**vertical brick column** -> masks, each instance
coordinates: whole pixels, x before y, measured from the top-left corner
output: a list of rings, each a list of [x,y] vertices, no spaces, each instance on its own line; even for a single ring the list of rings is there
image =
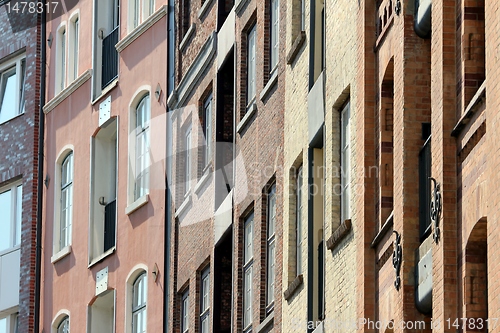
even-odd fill
[[[498,246],[500,239],[500,227],[498,223],[500,216],[500,188],[498,185],[500,181],[500,174],[498,171],[500,167],[500,159],[498,153],[500,146],[500,135],[497,129],[500,124],[500,86],[496,83],[500,75],[500,19],[499,15],[500,9],[500,2],[491,0],[487,0],[485,5],[486,23],[486,44],[487,48],[486,59],[487,108],[486,112],[487,124],[488,131],[487,138],[487,144],[491,153],[487,172],[488,186],[487,194],[488,202],[488,224],[487,228],[488,274],[488,318],[500,318],[500,281],[496,278],[500,271],[500,247]],[[490,333],[500,332],[500,325],[497,325],[489,330]]]
[[[433,321],[439,320],[443,322],[449,318],[457,318],[457,241],[456,152],[456,141],[450,134],[455,124],[456,118],[456,92],[455,69],[456,49],[455,45],[456,21],[456,0],[435,0],[432,5],[432,19],[433,25],[431,45],[432,55],[432,73],[433,77],[431,86],[432,120],[432,174],[441,184],[442,201],[441,228],[441,238],[439,243],[433,245]],[[448,329],[447,325],[442,325],[434,330],[436,332],[455,331],[454,327]]]

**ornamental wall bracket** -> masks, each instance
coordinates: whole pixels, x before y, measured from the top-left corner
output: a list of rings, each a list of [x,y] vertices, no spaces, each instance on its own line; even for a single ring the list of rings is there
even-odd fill
[[[433,192],[433,197],[430,204],[430,216],[433,227],[433,239],[436,244],[438,243],[440,236],[439,220],[440,218],[442,207],[440,188],[440,183],[435,180],[437,179],[430,177],[434,187]]]
[[[395,6],[395,13],[399,16],[401,12],[401,1],[399,0],[397,0]]]
[[[394,284],[396,290],[400,290],[401,282],[400,273],[402,261],[402,251],[401,240],[401,236],[396,230],[392,232],[396,234],[396,238],[394,242],[394,249],[392,261],[394,269],[395,269],[396,277]]]

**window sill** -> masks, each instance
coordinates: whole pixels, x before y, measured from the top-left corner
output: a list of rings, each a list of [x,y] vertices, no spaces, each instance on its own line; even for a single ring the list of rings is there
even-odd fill
[[[304,275],[300,274],[290,283],[287,289],[284,293],[284,299],[288,301],[295,293],[303,283],[303,276]]]
[[[332,250],[337,246],[338,246],[343,239],[348,235],[352,227],[351,219],[347,219],[339,225],[335,230],[327,241],[326,244],[328,250]]]
[[[393,226],[393,212],[394,214],[393,210],[382,227],[374,238],[371,244],[371,248],[375,248],[389,231]]]
[[[195,23],[192,23],[179,45],[179,49],[182,53],[187,46],[191,38],[194,34],[196,29],[196,27]]]
[[[75,80],[68,86],[51,99],[43,108],[44,113],[47,114],[50,112],[69,96],[85,83],[85,82],[91,78],[93,70],[89,69],[83,73]]]
[[[242,120],[238,123],[237,128],[237,133],[241,133],[250,123],[257,111],[257,106],[255,102],[252,103],[254,104],[251,104]]]
[[[116,252],[116,246],[113,246],[113,247],[102,254],[95,258],[89,263],[88,268],[90,268],[96,264],[102,261],[107,257]]]
[[[306,39],[306,35],[305,31],[301,31],[297,37],[295,39],[287,56],[287,64],[291,65],[294,61]]]
[[[209,162],[205,168],[204,172],[202,176],[194,188],[194,193],[198,195],[201,190],[207,182],[211,177],[210,177],[212,169],[211,166],[211,162]]]
[[[260,97],[261,101],[265,100],[268,96],[277,82],[278,74],[278,64],[274,69],[274,70],[271,77],[268,81],[266,85],[261,92]]]
[[[467,106],[463,115],[459,120],[452,131],[451,136],[457,137],[462,130],[467,124],[475,113],[479,106],[485,102],[486,98],[486,81],[484,81],[475,94],[471,100],[468,106]]]
[[[149,202],[149,194],[146,194],[139,198],[134,202],[126,207],[125,212],[126,215],[130,215],[131,214]]]
[[[200,20],[204,17],[213,2],[213,0],[205,0],[205,2],[199,10],[197,15]]]
[[[71,245],[70,245],[63,248],[52,256],[51,259],[51,263],[53,264],[57,262],[62,259],[68,255],[72,252],[72,248]]]
[[[191,191],[188,191],[183,202],[176,211],[174,215],[176,219],[179,215],[180,215],[184,213],[184,212],[190,205],[192,201],[191,196]]]
[[[239,15],[250,0],[240,0],[236,3],[235,8],[235,13]]]
[[[103,90],[101,91],[100,95],[95,98],[91,103],[93,105],[94,105],[98,102],[110,92],[114,88],[118,85],[118,78],[116,78]]]
[[[133,42],[138,38],[152,26],[167,14],[167,5],[164,5],[158,10],[150,16],[143,22],[131,31],[128,35],[118,42],[115,46],[116,50],[120,53]]]
[[[256,329],[256,333],[262,332],[264,330],[270,326],[273,325],[274,321],[274,311],[272,311],[262,322]]]

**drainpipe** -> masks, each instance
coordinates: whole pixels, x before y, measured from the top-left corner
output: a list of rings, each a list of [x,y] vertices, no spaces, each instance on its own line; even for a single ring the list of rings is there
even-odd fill
[[[172,133],[172,125],[169,114],[169,108],[167,103],[166,132],[166,170],[165,193],[165,217],[164,250],[164,275],[163,316],[163,332],[168,333],[169,315],[170,281],[169,277],[170,273],[170,262],[171,212],[171,194],[169,186],[169,181],[171,177],[171,165],[172,141],[171,137]],[[174,0],[168,0],[167,19],[167,98],[174,89],[175,79],[174,81],[175,69],[175,46],[174,48],[175,34],[174,7]]]
[[[37,202],[36,225],[36,247],[35,270],[35,286],[34,319],[34,333],[38,333],[40,324],[41,269],[42,243],[42,220],[43,198],[43,179],[44,135],[44,116],[43,107],[45,103],[46,86],[45,82],[46,78],[46,15],[45,11],[42,11],[41,16],[41,56],[40,63],[41,67],[40,88],[39,119],[38,165]],[[42,0],[43,8],[45,8],[46,0]]]
[[[415,0],[414,29],[417,35],[422,38],[426,39],[431,37],[431,12],[432,0]]]

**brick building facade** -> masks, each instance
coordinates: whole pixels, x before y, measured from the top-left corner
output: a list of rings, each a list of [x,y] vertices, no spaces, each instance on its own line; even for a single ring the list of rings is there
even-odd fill
[[[40,78],[41,63],[40,34],[41,16],[36,14],[20,14],[3,4],[0,8],[0,221],[1,228],[0,255],[0,330],[10,332],[17,328],[20,332],[32,331],[34,327],[35,297],[35,273],[37,206],[38,169]]]

